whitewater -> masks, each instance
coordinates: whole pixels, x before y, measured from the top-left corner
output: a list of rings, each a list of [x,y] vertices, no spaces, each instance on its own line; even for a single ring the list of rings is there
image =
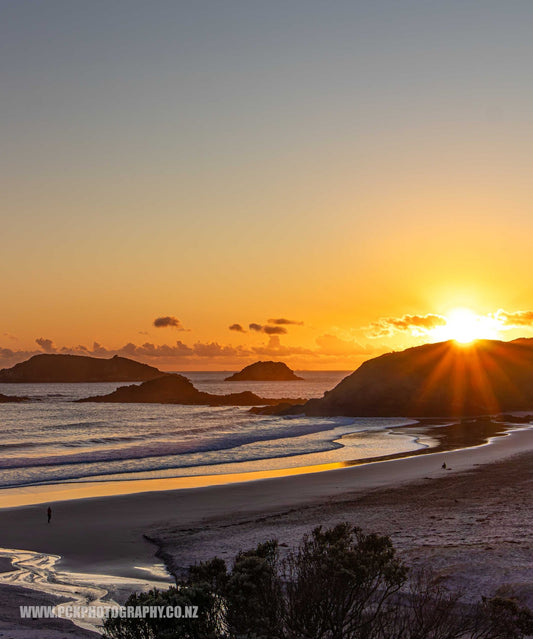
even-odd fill
[[[412,435],[395,433],[393,429],[413,422],[400,418],[324,418],[263,416],[251,414],[248,408],[167,405],[155,404],[75,404],[76,399],[109,393],[123,383],[76,383],[72,384],[0,384],[0,393],[27,396],[30,401],[20,404],[0,404],[0,489],[60,483],[148,479],[261,471],[360,460],[416,450],[429,444]],[[204,372],[184,373],[199,390],[220,394],[250,390],[264,397],[319,397],[338,383],[347,372],[299,372],[304,380],[288,382],[223,382],[228,372]]]

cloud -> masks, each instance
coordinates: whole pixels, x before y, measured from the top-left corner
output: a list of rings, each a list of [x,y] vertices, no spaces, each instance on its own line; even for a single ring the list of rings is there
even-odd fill
[[[174,328],[180,331],[184,331],[186,330],[182,325],[179,319],[173,316],[163,316],[157,318],[153,321],[153,325],[158,328],[163,328],[167,327]]]
[[[287,329],[282,326],[263,325],[256,323],[250,323],[248,328],[252,331],[258,332],[262,332],[269,335],[279,335],[287,333]]]
[[[239,332],[246,333],[246,332],[242,325],[237,323],[234,323],[228,327],[230,331],[234,331]]]
[[[287,329],[282,326],[275,326],[265,325],[262,329],[263,332],[269,335],[278,335],[285,334],[287,333]]]
[[[186,345],[182,341],[178,340],[175,345],[157,345],[147,342],[141,345],[136,345],[130,342],[116,351],[108,351],[107,354],[116,354],[128,357],[173,358],[192,355],[194,353],[193,349]]]
[[[373,338],[389,337],[398,332],[409,332],[414,336],[423,336],[436,327],[446,325],[447,321],[445,317],[436,314],[416,315],[411,315],[407,314],[397,318],[392,317],[386,318],[382,318],[372,323],[366,328],[368,337]]]
[[[41,353],[42,351],[13,350],[9,348],[0,348],[0,359],[6,360],[6,363],[10,363],[12,361],[16,362],[21,361],[27,359],[32,356]]]
[[[242,353],[243,349],[235,348],[231,346],[222,346],[216,342],[204,343],[197,342],[193,346],[193,351],[195,355],[202,357],[230,357],[238,355]]]
[[[95,341],[93,344],[92,350],[92,354],[95,356],[100,356],[108,354],[109,352],[107,349],[97,342]]]
[[[60,350],[61,353],[70,354],[76,354],[87,355],[91,352],[89,350],[86,346],[82,345],[78,345],[74,347],[62,347]]]
[[[275,318],[273,319],[269,319],[268,322],[270,324],[283,326],[284,325],[304,325],[304,321],[300,321],[292,320],[284,318]]]
[[[334,335],[326,334],[318,337],[315,340],[318,346],[317,352],[319,355],[332,356],[344,356],[367,355],[374,353],[375,351],[374,347],[364,346],[352,340],[344,340]]]
[[[533,311],[521,311],[509,312],[499,309],[494,316],[496,320],[500,323],[502,328],[510,329],[512,328],[533,327]]]
[[[35,341],[42,349],[45,353],[53,353],[57,351],[56,347],[54,345],[52,340],[43,338],[41,337],[42,338],[37,338]]]
[[[149,342],[138,344],[130,342],[118,348],[109,348],[96,341],[89,347],[84,345],[55,347],[51,341],[43,338],[36,340],[42,350],[16,350],[8,348],[0,348],[0,362],[4,368],[25,360],[34,355],[42,353],[45,347],[59,353],[109,358],[115,355],[135,359],[168,370],[176,370],[180,368],[200,368],[205,370],[211,366],[218,368],[222,366],[227,370],[233,367],[238,368],[262,358],[292,360],[291,365],[301,368],[314,367],[322,361],[328,366],[340,364],[346,366],[355,365],[358,358],[366,359],[369,353],[374,353],[379,350],[362,346],[355,342],[341,339],[332,335],[322,335],[316,339],[317,347],[309,347],[285,345],[281,343],[279,333],[267,335],[267,342],[258,346],[222,344],[215,342],[199,342],[189,345],[179,340],[172,344],[156,344]],[[272,326],[270,328],[284,328]]]
[[[269,339],[268,344],[257,347],[252,347],[251,351],[254,355],[265,356],[285,357],[297,355],[316,357],[316,352],[308,348],[293,346],[286,346],[281,344],[279,336],[273,334]]]
[[[3,336],[8,338],[9,339],[13,341],[18,341],[18,338],[14,335],[7,332],[3,332]]]

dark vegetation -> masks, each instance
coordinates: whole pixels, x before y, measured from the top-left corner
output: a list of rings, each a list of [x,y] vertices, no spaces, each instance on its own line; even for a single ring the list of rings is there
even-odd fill
[[[398,557],[389,537],[366,533],[344,522],[326,531],[320,527],[304,538],[297,550],[288,553],[284,560],[280,558],[278,541],[273,540],[259,544],[256,549],[240,552],[235,558],[231,570],[218,558],[189,568],[187,577],[168,590],[132,595],[126,604],[134,606],[198,606],[198,619],[108,619],[105,624],[105,639],[521,639],[533,634],[533,614],[513,600],[499,598],[485,599],[475,605],[462,603],[458,594],[448,592],[436,579],[427,574],[410,575],[408,569]]]

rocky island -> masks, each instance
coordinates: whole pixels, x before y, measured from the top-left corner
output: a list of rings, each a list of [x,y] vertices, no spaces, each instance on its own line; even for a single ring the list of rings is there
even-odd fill
[[[298,399],[282,398],[276,399],[262,398],[249,391],[224,395],[216,395],[200,391],[195,388],[188,378],[178,374],[168,374],[156,379],[147,381],[139,385],[124,386],[109,394],[81,399],[77,402],[141,403],[152,403],[219,406],[248,406],[300,404],[306,400]]]
[[[259,361],[244,368],[238,372],[225,379],[225,381],[291,381],[302,380],[303,378],[296,376],[294,372],[283,362],[265,361],[266,362]]]
[[[112,382],[143,381],[160,377],[163,373],[156,368],[130,359],[117,356],[108,359],[66,354],[39,354],[8,369],[0,369],[0,383],[59,383],[82,382]]]
[[[468,344],[462,344],[452,341],[424,345],[386,354],[364,362],[358,369],[319,399],[311,399],[303,405],[285,409],[282,414],[305,414],[311,416],[373,416],[454,417],[498,414],[504,411],[529,411],[533,409],[533,344],[531,340],[518,340],[511,342],[492,340],[479,340]]]

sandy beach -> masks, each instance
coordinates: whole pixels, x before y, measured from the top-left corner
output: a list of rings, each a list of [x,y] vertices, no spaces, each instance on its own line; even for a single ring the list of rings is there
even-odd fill
[[[346,565],[331,551],[315,572],[283,573],[257,606],[244,588],[262,583],[257,574],[240,576],[234,557],[276,537],[281,559],[317,528],[348,524],[323,538],[339,540],[351,524],[352,540],[374,533],[388,536],[407,566],[435,570],[437,582],[470,602],[498,593],[515,597],[533,610],[533,295],[532,87],[527,83],[533,51],[533,2],[364,2],[137,1],[92,2],[0,0],[2,185],[0,275],[0,639],[87,639],[103,635],[103,619],[135,594],[178,583],[200,561],[223,557],[232,574],[210,590],[198,589],[189,603],[218,606],[203,622],[217,628],[202,634],[297,636],[364,634],[375,620],[383,637],[437,614],[399,565],[381,571],[390,586],[368,588],[364,604],[350,605],[353,575],[369,577],[382,541],[371,537],[372,558],[346,553]],[[60,605],[101,608],[90,619],[54,618]],[[493,612],[509,631],[511,606],[497,601]],[[390,619],[378,597],[393,591],[395,581]],[[402,612],[414,601],[423,613],[414,621]],[[162,613],[118,615],[127,618],[171,617]],[[270,595],[281,593],[291,604],[280,608]],[[266,628],[275,614],[286,628]],[[21,609],[46,604],[46,611]]]
[[[533,460],[533,429],[523,428],[474,448],[410,457],[311,474],[183,490],[164,491],[58,502],[54,504],[52,521],[48,526],[43,505],[2,510],[1,548],[29,550],[61,556],[54,569],[127,578],[153,577],[147,570],[162,559],[175,575],[192,563],[217,555],[229,560],[239,549],[254,546],[258,541],[274,537],[287,546],[297,544],[303,534],[316,526],[347,520],[367,530],[389,535],[409,565],[431,565],[455,588],[466,590],[471,598],[493,593],[498,588],[514,592],[533,604],[531,548],[532,544],[531,492]]]

